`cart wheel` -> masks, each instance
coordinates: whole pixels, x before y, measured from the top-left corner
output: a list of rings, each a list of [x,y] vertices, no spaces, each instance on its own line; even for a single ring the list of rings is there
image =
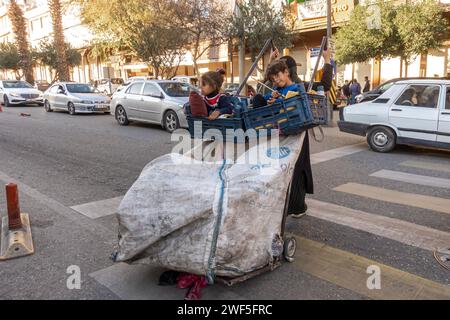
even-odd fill
[[[284,250],[283,254],[285,259],[289,262],[293,262],[295,260],[294,255],[295,257],[296,247],[297,246],[296,239],[293,237],[288,237],[290,238],[286,238],[284,242]]]

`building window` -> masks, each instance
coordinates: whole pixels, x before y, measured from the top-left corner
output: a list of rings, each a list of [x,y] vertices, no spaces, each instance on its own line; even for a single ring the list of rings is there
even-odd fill
[[[217,45],[213,45],[209,48],[208,53],[208,59],[213,60],[218,60],[219,58],[220,48],[221,47]]]

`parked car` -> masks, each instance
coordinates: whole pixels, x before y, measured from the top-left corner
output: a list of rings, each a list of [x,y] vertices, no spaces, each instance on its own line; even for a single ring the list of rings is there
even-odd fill
[[[408,78],[398,78],[392,79],[383,83],[375,88],[369,91],[356,96],[356,102],[358,103],[362,102],[371,101],[377,98],[382,94],[388,90],[393,84],[399,81],[406,80],[424,80],[428,79],[433,80],[440,79],[445,80],[449,80],[450,78],[444,77],[438,78],[414,77],[410,77]]]
[[[120,85],[115,91],[115,92],[119,92],[123,90],[123,89],[127,87],[132,83],[136,81],[140,81],[153,80],[153,78],[148,76],[136,76],[128,78],[122,85]]]
[[[34,88],[42,92],[44,92],[49,88],[50,84],[45,80],[35,80],[34,84]]]
[[[229,83],[225,85],[224,92],[227,93],[231,95],[235,95],[239,87],[239,84],[235,83]]]
[[[176,81],[188,83],[194,86],[198,86],[199,84],[198,78],[195,76],[176,76],[171,79],[171,80]]]
[[[197,89],[188,83],[169,80],[147,80],[143,81],[135,81],[123,90],[114,94],[112,99],[111,110],[114,114],[117,121],[120,125],[128,125],[130,121],[138,121],[159,124],[168,131],[172,132],[178,128],[182,127],[187,128],[187,121],[183,109],[184,104],[188,102],[190,92]]]
[[[46,112],[51,112],[54,110],[61,110],[68,111],[70,115],[74,115],[77,113],[110,113],[110,98],[107,96],[101,93],[90,84],[69,82],[60,82],[62,83],[57,83],[50,87],[44,94],[44,104]]]
[[[120,86],[124,84],[124,80],[121,78],[112,78],[110,79],[101,79],[98,84],[97,89],[101,92],[108,95],[112,95]]]
[[[43,106],[43,93],[36,89],[30,84],[28,82],[15,80],[0,80],[0,103],[8,107],[15,105],[32,105],[30,104],[39,105]]]
[[[389,152],[398,144],[403,144],[450,149],[450,80],[415,80],[397,81],[385,92],[375,100],[361,103],[345,107],[340,110],[340,120],[338,124],[341,131],[368,137],[367,141],[372,150],[379,152]]]

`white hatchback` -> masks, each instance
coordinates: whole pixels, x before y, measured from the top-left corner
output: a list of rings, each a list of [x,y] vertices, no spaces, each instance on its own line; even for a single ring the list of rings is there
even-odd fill
[[[397,82],[377,99],[348,106],[340,110],[340,120],[338,124],[341,131],[368,137],[367,141],[372,150],[379,152],[389,152],[398,144],[403,144],[450,149],[450,80],[405,80]]]

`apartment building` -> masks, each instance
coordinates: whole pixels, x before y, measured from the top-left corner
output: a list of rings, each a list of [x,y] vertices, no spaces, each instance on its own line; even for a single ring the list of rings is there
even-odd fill
[[[93,58],[88,54],[91,41],[93,37],[89,30],[81,24],[79,11],[77,7],[65,5],[63,21],[64,33],[67,42],[74,48],[80,51],[82,58],[81,64],[71,70],[72,79],[76,81],[87,82],[103,78],[116,77],[121,77],[125,79],[132,76],[145,75],[152,75],[152,70],[146,63],[137,60],[130,55],[112,56],[103,61]],[[443,47],[438,50],[431,50],[426,54],[420,55],[407,66],[400,58],[385,59],[380,61],[376,60],[337,67],[336,79],[338,84],[356,77],[361,83],[366,75],[370,78],[373,85],[380,83],[392,78],[409,76],[414,77],[418,76],[437,77],[450,75],[450,39],[445,39]],[[307,0],[300,3],[294,2],[290,4],[293,13],[297,19],[296,24],[296,31],[298,38],[293,47],[286,51],[296,59],[299,64],[298,73],[302,79],[309,80],[315,61],[314,53],[320,45],[322,37],[326,35],[326,0]],[[18,0],[19,4],[23,7],[27,21],[28,33],[31,45],[36,48],[42,40],[52,38],[52,23],[46,0]],[[209,48],[198,62],[200,73],[219,68],[224,68],[227,72],[228,81],[239,82],[238,52],[230,49],[227,43]],[[348,20],[353,9],[358,4],[358,0],[332,0],[332,24],[334,32]],[[0,42],[12,42],[14,39],[7,13],[8,0],[0,0]],[[192,57],[187,53],[178,69],[177,75],[194,75]],[[34,70],[35,78],[50,81],[53,73],[45,66],[37,65]],[[446,16],[450,19],[450,0],[438,0],[446,10]],[[245,60],[245,69],[249,68],[252,63],[248,55]],[[12,77],[12,74],[0,73],[0,77]],[[227,0],[232,8],[235,0]],[[285,0],[273,0],[279,5]]]

